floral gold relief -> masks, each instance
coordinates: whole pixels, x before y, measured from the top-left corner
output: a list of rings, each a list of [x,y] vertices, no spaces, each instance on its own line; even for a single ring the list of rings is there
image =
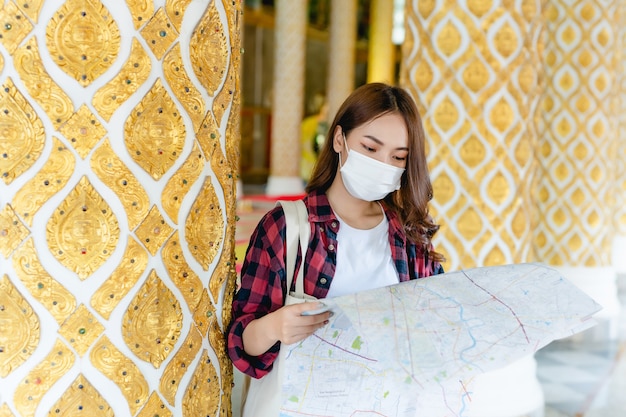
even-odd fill
[[[133,229],[145,218],[149,211],[150,200],[148,195],[143,186],[113,150],[108,139],[95,150],[91,158],[91,167],[98,176],[100,180],[106,184],[116,195],[121,201],[125,209],[130,229]]]
[[[192,34],[189,46],[191,63],[194,71],[200,82],[207,91],[209,95],[213,96],[222,82],[227,69],[229,53],[229,48],[227,43],[223,24],[220,19],[216,6],[216,2],[212,2],[207,12]]]
[[[182,26],[182,21],[184,17],[185,11],[187,7],[192,0],[166,0],[165,8],[168,16],[179,32]]]
[[[202,295],[203,285],[200,279],[187,262],[186,262],[178,233],[174,233],[163,248],[161,255],[169,276],[181,292],[190,310],[195,311],[200,301]]]
[[[135,29],[138,29],[142,26],[147,23],[154,12],[154,5],[152,0],[126,0],[126,3],[130,11],[132,16]]]
[[[45,164],[15,195],[13,199],[13,203],[16,211],[27,224],[31,227],[35,215],[39,210],[51,197],[62,189],[66,185],[74,170],[75,166],[75,159],[73,154],[58,138],[53,138],[51,152]]]
[[[33,310],[31,306],[15,287],[5,274],[0,280],[0,377],[5,377],[31,357],[40,340],[40,321],[37,315]]]
[[[194,326],[199,330],[203,338],[206,337],[209,329],[209,323],[216,320],[216,314],[215,307],[211,301],[207,292],[206,289],[203,289],[201,298],[199,303],[193,311],[192,309]]]
[[[101,372],[119,388],[127,401],[130,413],[129,415],[135,415],[140,408],[145,404],[149,396],[150,391],[148,383],[138,367],[127,357],[104,335],[94,346],[90,352],[90,359],[93,366]]]
[[[111,67],[119,52],[121,39],[116,22],[101,2],[97,0],[67,0],[49,22],[46,31],[46,43],[51,57],[61,69],[83,86],[87,86]]]
[[[163,402],[159,396],[156,392],[152,392],[146,404],[137,415],[137,417],[172,417],[173,415]]]
[[[141,33],[150,48],[159,61],[178,37],[178,32],[166,14],[163,8],[159,8],[146,26],[142,29]]]
[[[13,400],[16,408],[22,417],[33,417],[38,406],[42,398],[59,379],[68,372],[74,364],[76,358],[70,349],[58,339],[52,349],[43,360],[30,370],[26,377],[22,380],[16,388]]]
[[[29,234],[29,230],[21,221],[15,213],[12,207],[8,203],[0,213],[0,252],[6,259],[14,251]]]
[[[11,54],[16,50],[18,45],[23,41],[33,28],[31,23],[13,1],[10,1],[0,8],[0,20],[1,24],[0,29],[0,42]]]
[[[78,414],[93,417],[114,417],[114,412],[102,396],[85,377],[84,375],[79,375],[49,411],[49,416],[66,415],[74,415]]]
[[[197,131],[205,115],[205,103],[203,98],[190,79],[185,69],[183,62],[180,48],[180,44],[176,44],[169,52],[166,56],[163,63],[164,76],[176,96],[184,107],[193,122],[194,127],[194,131]]]
[[[73,294],[49,274],[44,268],[38,258],[33,239],[31,238],[18,248],[12,256],[13,266],[17,274],[24,285],[35,299],[41,303],[54,318],[58,324],[62,324],[69,315],[73,312],[76,307],[77,303]]]
[[[175,355],[165,368],[159,386],[161,393],[168,403],[173,406],[175,405],[175,399],[184,376],[193,369],[193,362],[202,347],[202,336],[197,329],[191,328],[185,340],[181,345]]]
[[[0,91],[0,138],[0,175],[6,184],[10,184],[13,180],[21,175],[33,165],[41,155],[45,144],[45,133],[43,124],[32,107],[15,86],[9,77],[3,85]]]
[[[162,193],[162,203],[164,210],[172,221],[177,224],[178,220],[179,211],[182,201],[189,191],[191,187],[200,176],[205,166],[206,161],[196,142],[194,142],[192,151],[183,164],[170,179],[165,186]]]
[[[69,120],[60,128],[61,133],[67,138],[79,155],[83,158],[90,152],[98,141],[106,134],[106,130],[95,116],[86,105],[82,105],[77,112],[73,114]]]
[[[96,339],[103,333],[104,327],[82,303],[63,324],[59,330],[59,334],[64,337],[69,344],[77,351],[80,356],[83,356]]]
[[[32,21],[37,22],[42,7],[45,0],[24,0],[15,2],[23,13],[29,17]]]
[[[156,180],[160,179],[173,165],[180,156],[184,145],[186,134],[185,126],[181,116],[175,104],[158,79],[152,88],[131,113],[125,124],[125,140],[126,146],[132,158],[148,173]]]
[[[122,68],[112,80],[98,90],[95,94],[92,101],[93,106],[104,119],[108,121],[116,110],[146,81],[150,73],[151,67],[150,57],[137,39],[133,39],[130,56]]]
[[[208,270],[209,265],[214,259],[220,246],[224,236],[224,221],[222,211],[210,177],[206,177],[201,191],[193,204],[186,220],[185,229],[185,233],[189,249],[192,255],[204,270]]]
[[[220,327],[217,320],[212,320],[210,323],[209,336],[209,342],[218,360],[221,373],[222,387],[224,387],[222,395],[222,413],[226,404],[231,404],[232,389],[228,389],[228,387],[232,387],[234,383],[233,374],[233,368],[227,352],[226,344],[222,329]]]
[[[4,404],[0,405],[0,417],[17,417],[11,411],[6,403],[2,403]]]
[[[153,206],[144,220],[135,231],[137,236],[150,253],[154,256],[168,238],[172,233],[173,229],[165,220],[161,214],[157,206]]]
[[[47,226],[47,240],[50,250],[60,263],[77,274],[83,280],[87,278],[108,259],[116,247],[120,232],[117,220],[109,206],[93,187],[86,177],[82,177],[77,185],[55,211],[49,220]]]
[[[152,364],[156,369],[173,352],[173,346],[177,343],[182,327],[182,312],[179,302],[174,295],[153,270],[131,302],[124,316],[122,327],[123,337],[129,349],[142,360]]]
[[[127,247],[123,257],[118,266],[111,275],[100,287],[94,294],[91,299],[91,306],[100,314],[108,320],[111,313],[137,282],[147,267],[148,261],[148,256],[146,251],[134,238],[129,237]]]
[[[226,79],[223,85],[217,94],[213,103],[213,112],[217,121],[218,125],[221,125],[222,118],[228,106],[232,104],[234,93],[235,95],[235,81],[234,66],[230,64],[227,74]]]
[[[206,350],[203,350],[202,356],[185,391],[183,398],[183,415],[188,416],[198,416],[202,415],[215,416],[218,410],[220,399],[220,383],[214,366]]]
[[[74,109],[72,101],[59,85],[55,82],[46,71],[40,55],[38,45],[35,37],[32,37],[16,51],[13,57],[14,66],[26,88],[30,94],[44,110],[56,129],[73,114]]]
[[[197,140],[206,158],[210,158],[214,151],[216,145],[219,141],[221,137],[220,132],[212,112],[207,112],[207,113],[200,127],[196,132]]]

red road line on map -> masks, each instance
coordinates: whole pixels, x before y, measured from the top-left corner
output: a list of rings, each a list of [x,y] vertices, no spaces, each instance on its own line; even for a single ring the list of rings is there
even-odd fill
[[[342,351],[351,355],[353,355],[366,360],[374,362],[378,362],[378,360],[366,357],[350,351],[343,348],[324,339],[315,334],[311,335],[317,338],[321,341],[334,347]]]
[[[489,291],[478,284],[472,279],[469,276],[464,270],[460,270],[470,282],[471,281],[474,285],[482,290],[491,296],[496,301],[501,304],[509,310],[518,323],[521,328],[528,343],[530,342],[529,338],[526,332],[525,327],[521,321],[511,307],[506,304],[501,300]]]

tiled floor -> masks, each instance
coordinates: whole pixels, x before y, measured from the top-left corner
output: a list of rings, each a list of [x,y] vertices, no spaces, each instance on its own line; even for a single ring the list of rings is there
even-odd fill
[[[537,352],[538,377],[543,387],[546,405],[544,417],[626,417],[626,275],[618,277],[618,285],[622,309],[618,324],[618,337],[613,339],[608,338],[608,323],[600,323],[595,327],[572,337],[554,342]],[[250,234],[261,216],[275,204],[272,200],[259,198],[253,202],[245,199],[238,207],[239,219],[236,236],[239,265],[245,252]]]

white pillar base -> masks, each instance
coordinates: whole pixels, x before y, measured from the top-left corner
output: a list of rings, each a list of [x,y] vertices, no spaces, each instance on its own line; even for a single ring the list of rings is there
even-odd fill
[[[270,175],[266,187],[266,194],[270,196],[300,195],[304,193],[304,185],[303,180],[299,177],[284,177]]]
[[[534,356],[530,355],[510,364],[505,367],[479,375],[474,380],[472,384],[471,402],[469,403],[467,417],[543,417],[545,412],[545,400],[541,385],[536,375],[537,364]]]
[[[621,274],[626,274],[626,236],[619,236],[614,239],[612,250],[612,263],[615,269],[616,273]]]
[[[604,329],[608,328],[609,334],[596,335],[599,339],[604,340],[607,338],[614,340],[618,337],[619,321],[621,306],[618,296],[617,283],[617,279],[615,268],[611,267],[554,267],[560,274],[571,282],[592,298],[604,308],[593,316],[599,321],[608,321],[609,326],[596,326],[597,329]],[[624,257],[624,253],[620,256]]]

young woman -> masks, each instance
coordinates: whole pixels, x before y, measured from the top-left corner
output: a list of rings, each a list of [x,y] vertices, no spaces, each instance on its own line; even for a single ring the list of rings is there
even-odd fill
[[[304,266],[304,292],[317,298],[333,297],[441,273],[442,256],[433,250],[431,240],[438,227],[428,215],[428,202],[433,197],[425,155],[425,139],[417,107],[408,93],[399,88],[380,83],[371,83],[356,89],[344,102],[335,117],[306,190],[305,203],[311,228],[311,236],[302,267],[302,253],[297,255],[295,274]],[[291,344],[304,339],[326,324],[331,313],[303,316],[301,312],[316,308],[318,303],[304,303],[285,306],[285,220],[282,208],[278,206],[263,216],[251,238],[241,272],[241,284],[232,305],[232,321],[227,336],[228,352],[237,369],[254,378],[261,378],[270,372],[282,343]]]

